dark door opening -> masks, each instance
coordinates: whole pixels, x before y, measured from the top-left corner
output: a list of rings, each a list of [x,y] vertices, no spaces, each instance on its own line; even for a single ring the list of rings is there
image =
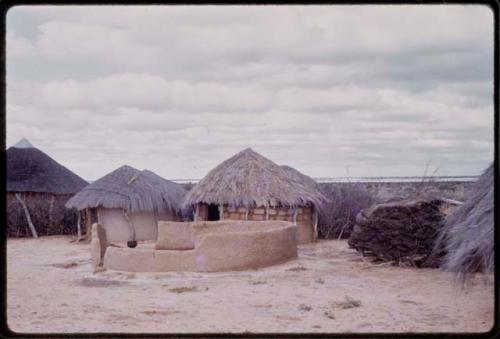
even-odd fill
[[[219,207],[219,206],[213,204],[209,204],[211,205],[208,205],[208,221],[215,221],[220,220]]]

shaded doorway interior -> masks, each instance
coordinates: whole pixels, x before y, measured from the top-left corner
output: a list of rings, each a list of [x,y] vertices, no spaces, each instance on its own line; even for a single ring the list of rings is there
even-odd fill
[[[219,206],[213,204],[209,204],[211,205],[208,205],[208,221],[215,221],[220,220],[219,207]]]

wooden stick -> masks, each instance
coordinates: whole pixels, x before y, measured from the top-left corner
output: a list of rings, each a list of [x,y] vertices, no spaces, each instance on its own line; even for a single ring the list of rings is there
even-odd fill
[[[81,231],[81,217],[80,212],[81,211],[77,210],[77,229],[78,241],[80,240],[82,236]]]
[[[32,234],[33,238],[38,238],[38,236],[35,228],[33,224],[30,216],[29,211],[25,203],[22,199],[19,193],[16,193],[15,195],[16,199],[20,202],[23,208],[28,224]]]
[[[91,240],[91,231],[92,223],[91,216],[91,212],[90,208],[86,208],[86,231],[85,240],[88,242],[92,241]]]

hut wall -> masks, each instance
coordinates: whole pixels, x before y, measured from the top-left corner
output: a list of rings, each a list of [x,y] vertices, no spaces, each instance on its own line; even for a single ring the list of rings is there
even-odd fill
[[[99,223],[103,226],[106,231],[106,235],[109,242],[124,242],[129,240],[130,232],[130,228],[128,223],[123,214],[123,210],[116,208],[111,209],[103,208],[98,208],[97,210]],[[157,238],[158,230],[157,222],[160,220],[169,220],[176,221],[178,217],[172,214],[167,214],[156,216],[153,213],[141,212],[139,213],[130,213],[128,216],[134,227],[137,241],[148,240],[154,240]]]
[[[309,206],[304,206],[297,208],[297,243],[302,244],[309,243],[314,241],[313,208]],[[266,220],[266,207],[250,208],[248,210],[248,220],[247,217],[247,207],[235,207],[224,204],[222,220],[241,220],[262,221]],[[289,221],[293,221],[294,209],[285,207],[269,207],[269,220]],[[208,215],[206,204],[199,204],[199,214],[198,221],[207,220]]]

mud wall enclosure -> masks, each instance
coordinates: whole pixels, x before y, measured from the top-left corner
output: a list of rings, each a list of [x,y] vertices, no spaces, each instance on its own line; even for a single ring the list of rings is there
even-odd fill
[[[140,247],[135,248],[117,247],[108,246],[103,256],[103,266],[108,269],[136,272],[192,271],[205,272],[210,272],[253,269],[278,264],[297,257],[297,226],[290,222],[284,221],[241,221],[226,220],[210,222],[206,221],[192,222],[182,222],[162,221],[158,222],[158,237],[154,248]],[[102,253],[93,253],[93,257],[101,257]],[[102,250],[102,247],[94,246],[95,251]]]
[[[309,243],[315,240],[315,233],[314,229],[315,219],[314,212],[312,206],[304,206],[296,208],[296,209],[284,207],[269,207],[266,211],[266,207],[251,208],[230,206],[226,204],[222,206],[222,209],[219,214],[221,220],[264,221],[288,221],[293,222],[295,210],[296,210],[297,239],[298,244],[304,244]],[[208,205],[200,203],[197,207],[197,220],[208,220]]]

